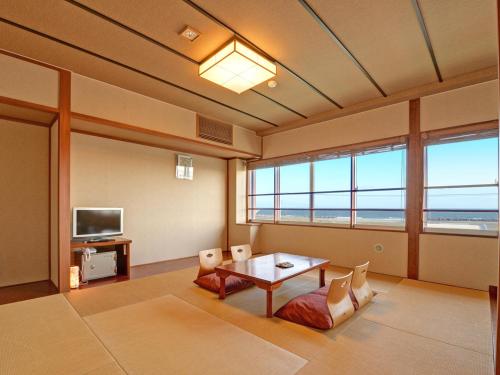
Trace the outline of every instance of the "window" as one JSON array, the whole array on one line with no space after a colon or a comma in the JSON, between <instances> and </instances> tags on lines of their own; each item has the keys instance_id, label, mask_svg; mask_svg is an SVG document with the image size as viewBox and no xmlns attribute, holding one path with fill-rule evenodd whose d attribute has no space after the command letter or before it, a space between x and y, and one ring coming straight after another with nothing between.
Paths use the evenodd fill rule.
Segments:
<instances>
[{"instance_id":1,"label":"window","mask_svg":"<svg viewBox=\"0 0 500 375\"><path fill-rule=\"evenodd\" d=\"M430 142L425 147L425 173L423 219L423 228L425 232L453 233L488 235L497 235L498 229L498 136L486 133L484 134L472 134L438 139Z\"/></svg>"},{"instance_id":2,"label":"window","mask_svg":"<svg viewBox=\"0 0 500 375\"><path fill-rule=\"evenodd\" d=\"M401 230L405 230L406 186L406 149L404 143L357 152L345 152L340 154L322 155L316 157L311 161L297 161L296 163L249 171L249 199L248 221L282 223L289 223L346 227L376 227Z\"/></svg>"}]
</instances>

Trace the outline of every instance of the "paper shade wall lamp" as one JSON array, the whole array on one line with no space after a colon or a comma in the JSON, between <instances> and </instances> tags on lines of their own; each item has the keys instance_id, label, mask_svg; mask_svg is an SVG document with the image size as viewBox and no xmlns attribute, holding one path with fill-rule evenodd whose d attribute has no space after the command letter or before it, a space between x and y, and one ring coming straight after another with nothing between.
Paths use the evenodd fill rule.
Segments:
<instances>
[{"instance_id":1,"label":"paper shade wall lamp","mask_svg":"<svg viewBox=\"0 0 500 375\"><path fill-rule=\"evenodd\" d=\"M269 60L237 40L233 40L226 45L213 55L200 64L199 69L199 75L204 78L233 91L239 94L275 76L277 71L275 63Z\"/></svg>"}]
</instances>

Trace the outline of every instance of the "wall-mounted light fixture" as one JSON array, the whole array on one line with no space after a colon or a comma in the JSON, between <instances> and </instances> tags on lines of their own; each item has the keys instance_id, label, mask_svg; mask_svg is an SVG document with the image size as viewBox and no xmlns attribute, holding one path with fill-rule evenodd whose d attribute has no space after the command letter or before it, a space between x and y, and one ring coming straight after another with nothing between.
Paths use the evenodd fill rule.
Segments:
<instances>
[{"instance_id":1,"label":"wall-mounted light fixture","mask_svg":"<svg viewBox=\"0 0 500 375\"><path fill-rule=\"evenodd\" d=\"M233 40L226 45L213 55L200 64L199 69L199 75L204 78L233 91L239 94L275 76L277 71L276 64L248 47L238 40Z\"/></svg>"}]
</instances>

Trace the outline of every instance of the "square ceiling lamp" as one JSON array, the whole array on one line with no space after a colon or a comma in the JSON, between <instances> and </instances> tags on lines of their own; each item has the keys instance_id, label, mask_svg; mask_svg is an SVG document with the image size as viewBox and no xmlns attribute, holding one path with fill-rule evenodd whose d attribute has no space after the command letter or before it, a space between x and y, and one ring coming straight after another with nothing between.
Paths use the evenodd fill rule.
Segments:
<instances>
[{"instance_id":1,"label":"square ceiling lamp","mask_svg":"<svg viewBox=\"0 0 500 375\"><path fill-rule=\"evenodd\" d=\"M226 45L213 55L200 64L199 69L199 75L204 78L233 91L239 94L275 76L276 74L276 64L246 46L238 40L233 40Z\"/></svg>"}]
</instances>

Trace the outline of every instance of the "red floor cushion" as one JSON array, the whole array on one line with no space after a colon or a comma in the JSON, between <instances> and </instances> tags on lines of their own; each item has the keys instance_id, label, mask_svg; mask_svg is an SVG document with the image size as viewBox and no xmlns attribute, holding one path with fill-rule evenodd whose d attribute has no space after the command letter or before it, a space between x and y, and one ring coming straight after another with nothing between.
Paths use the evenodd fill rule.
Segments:
<instances>
[{"instance_id":1,"label":"red floor cushion","mask_svg":"<svg viewBox=\"0 0 500 375\"><path fill-rule=\"evenodd\" d=\"M275 314L277 317L299 324L319 329L326 330L333 327L333 322L327 304L326 295L323 295L312 292L312 293L301 295L291 300L285 305L278 310Z\"/></svg>"},{"instance_id":2,"label":"red floor cushion","mask_svg":"<svg viewBox=\"0 0 500 375\"><path fill-rule=\"evenodd\" d=\"M226 278L225 283L225 288L226 294L233 293L244 289L253 286L254 284L253 282L239 278L240 277L230 275ZM220 286L220 278L214 273L213 273L197 278L194 283L203 288L214 292L219 294Z\"/></svg>"}]
</instances>

